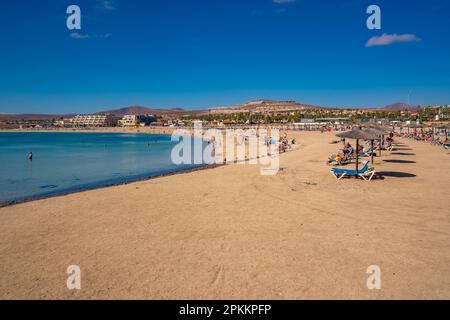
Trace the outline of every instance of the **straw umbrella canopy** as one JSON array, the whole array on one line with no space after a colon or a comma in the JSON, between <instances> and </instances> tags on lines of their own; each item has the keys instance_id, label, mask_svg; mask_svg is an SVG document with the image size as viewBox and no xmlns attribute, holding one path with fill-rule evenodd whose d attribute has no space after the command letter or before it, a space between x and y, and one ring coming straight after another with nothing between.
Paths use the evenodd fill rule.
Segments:
<instances>
[{"instance_id":1,"label":"straw umbrella canopy","mask_svg":"<svg viewBox=\"0 0 450 320\"><path fill-rule=\"evenodd\" d=\"M433 140L435 139L435 129L436 125L432 124L422 124L422 128L425 129L430 129L432 130Z\"/></svg>"},{"instance_id":2,"label":"straw umbrella canopy","mask_svg":"<svg viewBox=\"0 0 450 320\"><path fill-rule=\"evenodd\" d=\"M373 126L369 129L372 129L380 133L382 137L382 140L384 140L384 136L387 135L388 135L392 132L393 132L392 128L385 126L380 125L378 126Z\"/></svg>"},{"instance_id":3,"label":"straw umbrella canopy","mask_svg":"<svg viewBox=\"0 0 450 320\"><path fill-rule=\"evenodd\" d=\"M394 128L389 126L383 125L384 126L375 127L375 128L380 130L383 131L384 134L389 134L393 132L394 132Z\"/></svg>"},{"instance_id":4,"label":"straw umbrella canopy","mask_svg":"<svg viewBox=\"0 0 450 320\"><path fill-rule=\"evenodd\" d=\"M407 128L408 135L410 132L410 128L408 124L404 124L403 126L402 124L402 128Z\"/></svg>"},{"instance_id":5,"label":"straw umbrella canopy","mask_svg":"<svg viewBox=\"0 0 450 320\"><path fill-rule=\"evenodd\" d=\"M374 128L367 128L363 129L364 131L369 133L378 138L376 139L371 139L371 145L372 149L371 156L371 162L373 165L374 161L374 151L373 153L374 145L374 140L380 140L380 145L379 156L381 157L382 145L384 137L385 131L380 128L372 127Z\"/></svg>"},{"instance_id":6,"label":"straw umbrella canopy","mask_svg":"<svg viewBox=\"0 0 450 320\"><path fill-rule=\"evenodd\" d=\"M391 127L384 124L372 123L368 123L364 124L364 127L371 128L373 128L385 131L389 133L392 132L392 128Z\"/></svg>"},{"instance_id":7,"label":"straw umbrella canopy","mask_svg":"<svg viewBox=\"0 0 450 320\"><path fill-rule=\"evenodd\" d=\"M432 127L433 135L433 141L435 140L436 134L436 129L447 129L447 125L441 124L432 124L431 127Z\"/></svg>"},{"instance_id":8,"label":"straw umbrella canopy","mask_svg":"<svg viewBox=\"0 0 450 320\"><path fill-rule=\"evenodd\" d=\"M421 124L413 123L411 123L407 126L410 128L416 128L414 129L420 128L424 128L425 126Z\"/></svg>"},{"instance_id":9,"label":"straw umbrella canopy","mask_svg":"<svg viewBox=\"0 0 450 320\"><path fill-rule=\"evenodd\" d=\"M379 155L381 158L382 148L382 147L384 143L384 137L385 135L389 135L392 132L392 128L388 127L384 125L373 125L367 130L370 130L380 136L380 138L376 140L380 140L380 146Z\"/></svg>"},{"instance_id":10,"label":"straw umbrella canopy","mask_svg":"<svg viewBox=\"0 0 450 320\"><path fill-rule=\"evenodd\" d=\"M435 126L435 128L440 129L450 129L450 124L443 124Z\"/></svg>"},{"instance_id":11,"label":"straw umbrella canopy","mask_svg":"<svg viewBox=\"0 0 450 320\"><path fill-rule=\"evenodd\" d=\"M366 126L371 129L375 129L383 133L381 134L383 135L387 135L394 131L393 127L383 124L371 124Z\"/></svg>"},{"instance_id":12,"label":"straw umbrella canopy","mask_svg":"<svg viewBox=\"0 0 450 320\"><path fill-rule=\"evenodd\" d=\"M361 130L359 129L351 129L353 130L337 134L336 136L341 138L350 139L356 139L356 171L358 171L359 151L358 153L359 145L359 141L360 139L367 140L373 140L371 141L378 139L377 135L375 133Z\"/></svg>"},{"instance_id":13,"label":"straw umbrella canopy","mask_svg":"<svg viewBox=\"0 0 450 320\"><path fill-rule=\"evenodd\" d=\"M363 131L368 132L377 136L378 138L376 139L380 139L382 135L383 135L387 132L383 130L380 128L372 127L370 128L364 128Z\"/></svg>"},{"instance_id":14,"label":"straw umbrella canopy","mask_svg":"<svg viewBox=\"0 0 450 320\"><path fill-rule=\"evenodd\" d=\"M450 124L442 124L435 127L435 128L439 129L443 130L441 129L445 130L445 134L447 135L449 129L450 131Z\"/></svg>"},{"instance_id":15,"label":"straw umbrella canopy","mask_svg":"<svg viewBox=\"0 0 450 320\"><path fill-rule=\"evenodd\" d=\"M448 131L450 128L450 124L447 124L444 126L445 132L446 137L447 139Z\"/></svg>"},{"instance_id":16,"label":"straw umbrella canopy","mask_svg":"<svg viewBox=\"0 0 450 320\"><path fill-rule=\"evenodd\" d=\"M420 124L414 123L410 123L408 126L408 135L410 131L410 129L414 129L414 131L418 131L416 130L419 129L424 128L424 126Z\"/></svg>"},{"instance_id":17,"label":"straw umbrella canopy","mask_svg":"<svg viewBox=\"0 0 450 320\"><path fill-rule=\"evenodd\" d=\"M370 125L372 123L367 122L357 121L353 121L351 124L352 128L361 130L362 127L365 127Z\"/></svg>"}]
</instances>

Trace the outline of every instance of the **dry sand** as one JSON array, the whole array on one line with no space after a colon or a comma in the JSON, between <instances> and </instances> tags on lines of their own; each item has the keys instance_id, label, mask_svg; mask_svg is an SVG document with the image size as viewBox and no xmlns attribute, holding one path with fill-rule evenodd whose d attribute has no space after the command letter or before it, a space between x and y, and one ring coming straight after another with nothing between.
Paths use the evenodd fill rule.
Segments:
<instances>
[{"instance_id":1,"label":"dry sand","mask_svg":"<svg viewBox=\"0 0 450 320\"><path fill-rule=\"evenodd\" d=\"M386 178L368 182L352 179L337 182L331 175L325 161L338 147L327 143L336 138L331 134L296 132L301 148L281 156L281 170L277 176L261 176L258 165L232 165L30 202L0 209L0 298L63 299L132 299L378 299L450 298L450 214L448 192L450 177L449 151L424 143L401 139L402 146L392 154L388 153L376 159L375 168ZM382 290L368 290L366 286L368 265L380 265L382 274ZM81 267L81 291L66 289L67 267L74 264Z\"/></svg>"}]
</instances>

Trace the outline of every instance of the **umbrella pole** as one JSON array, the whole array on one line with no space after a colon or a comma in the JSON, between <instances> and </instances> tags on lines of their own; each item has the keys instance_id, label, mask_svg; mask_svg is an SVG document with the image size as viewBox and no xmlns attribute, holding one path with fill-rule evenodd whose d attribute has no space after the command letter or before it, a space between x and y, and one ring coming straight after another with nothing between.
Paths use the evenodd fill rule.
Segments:
<instances>
[{"instance_id":1,"label":"umbrella pole","mask_svg":"<svg viewBox=\"0 0 450 320\"><path fill-rule=\"evenodd\" d=\"M380 144L379 155L381 158L382 147L383 149L383 144L384 136L381 136Z\"/></svg>"},{"instance_id":2,"label":"umbrella pole","mask_svg":"<svg viewBox=\"0 0 450 320\"><path fill-rule=\"evenodd\" d=\"M373 166L374 163L374 140L371 140L371 162Z\"/></svg>"},{"instance_id":3,"label":"umbrella pole","mask_svg":"<svg viewBox=\"0 0 450 320\"><path fill-rule=\"evenodd\" d=\"M358 165L359 153L358 149L359 151L359 139L357 139L356 142L356 172L358 172Z\"/></svg>"}]
</instances>

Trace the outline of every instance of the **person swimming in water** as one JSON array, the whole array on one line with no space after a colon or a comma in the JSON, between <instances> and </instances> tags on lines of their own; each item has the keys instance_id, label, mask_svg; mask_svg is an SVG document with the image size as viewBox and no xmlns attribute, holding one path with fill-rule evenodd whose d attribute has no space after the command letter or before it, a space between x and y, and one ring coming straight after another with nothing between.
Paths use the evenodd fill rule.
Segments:
<instances>
[{"instance_id":1,"label":"person swimming in water","mask_svg":"<svg viewBox=\"0 0 450 320\"><path fill-rule=\"evenodd\" d=\"M28 154L28 158L31 162L33 159L33 153L30 151Z\"/></svg>"}]
</instances>

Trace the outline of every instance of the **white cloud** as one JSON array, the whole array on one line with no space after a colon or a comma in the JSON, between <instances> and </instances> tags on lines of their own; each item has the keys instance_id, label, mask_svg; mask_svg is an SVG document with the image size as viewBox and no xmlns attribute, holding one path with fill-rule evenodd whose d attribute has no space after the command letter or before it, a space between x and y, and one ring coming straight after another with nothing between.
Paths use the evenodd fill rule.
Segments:
<instances>
[{"instance_id":1,"label":"white cloud","mask_svg":"<svg viewBox=\"0 0 450 320\"><path fill-rule=\"evenodd\" d=\"M296 1L297 0L273 0L273 2L279 4L292 3Z\"/></svg>"},{"instance_id":2,"label":"white cloud","mask_svg":"<svg viewBox=\"0 0 450 320\"><path fill-rule=\"evenodd\" d=\"M105 33L107 34L98 35L94 35L94 38L109 38L113 35L110 33Z\"/></svg>"},{"instance_id":3,"label":"white cloud","mask_svg":"<svg viewBox=\"0 0 450 320\"><path fill-rule=\"evenodd\" d=\"M369 39L366 44L366 47L381 46L389 45L394 43L401 42L417 42L421 40L420 38L413 34L404 34L400 35L394 34L384 34L381 36L375 36Z\"/></svg>"},{"instance_id":4,"label":"white cloud","mask_svg":"<svg viewBox=\"0 0 450 320\"><path fill-rule=\"evenodd\" d=\"M113 35L111 33L103 34L96 34L92 35L86 34L81 34L77 32L74 32L70 34L70 37L74 39L83 39L100 38L109 38Z\"/></svg>"},{"instance_id":5,"label":"white cloud","mask_svg":"<svg viewBox=\"0 0 450 320\"><path fill-rule=\"evenodd\" d=\"M112 1L108 0L101 0L101 3L104 9L111 11L116 10L116 6L115 5Z\"/></svg>"},{"instance_id":6,"label":"white cloud","mask_svg":"<svg viewBox=\"0 0 450 320\"><path fill-rule=\"evenodd\" d=\"M74 32L70 34L70 37L74 39L86 39L90 38L90 35L86 34L81 34L77 32Z\"/></svg>"}]
</instances>

